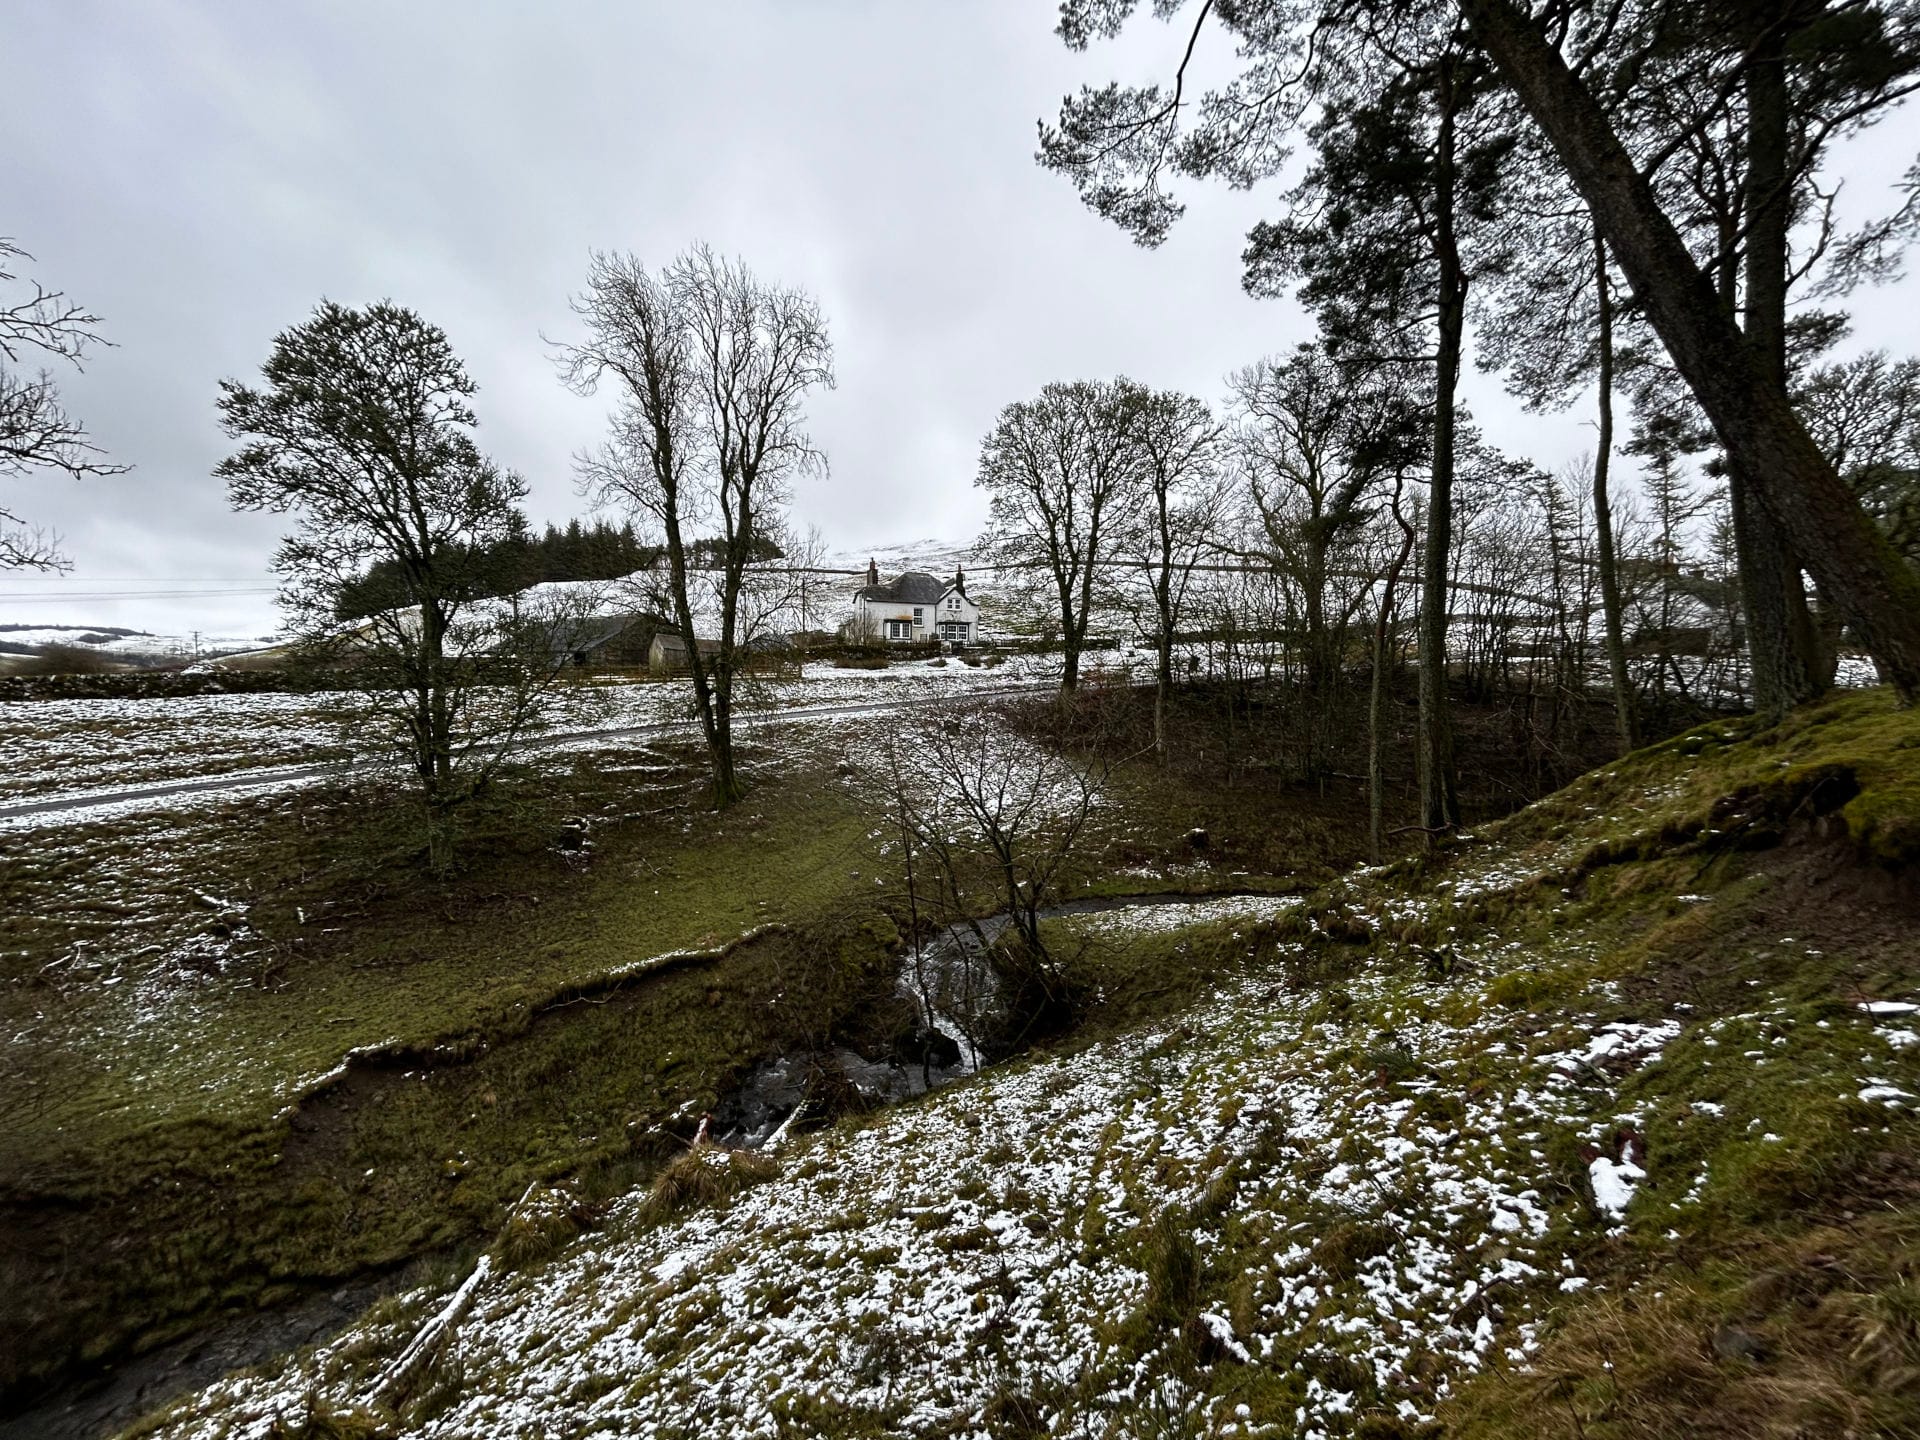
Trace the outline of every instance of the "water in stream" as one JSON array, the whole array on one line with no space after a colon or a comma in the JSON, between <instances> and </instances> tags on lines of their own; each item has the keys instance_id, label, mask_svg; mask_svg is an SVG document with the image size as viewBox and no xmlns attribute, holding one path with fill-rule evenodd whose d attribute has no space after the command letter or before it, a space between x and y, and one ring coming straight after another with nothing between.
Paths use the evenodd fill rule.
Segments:
<instances>
[{"instance_id":1,"label":"water in stream","mask_svg":"<svg viewBox=\"0 0 1920 1440\"><path fill-rule=\"evenodd\" d=\"M869 1109L915 1097L978 1072L992 1057L981 1053L981 1040L998 1032L1006 1018L1001 988L986 951L1010 921L1004 913L972 924L955 924L902 952L893 994L909 1002L921 1019L911 1032L897 1038L891 1053L876 1060L843 1045L820 1057L792 1052L761 1063L713 1115L711 1132L717 1144L758 1149L825 1088L851 1087L859 1102ZM1276 910L1294 901L1261 891L1199 896L1167 893L1073 900L1043 909L1042 920L1143 908L1219 906L1224 902L1266 902Z\"/></svg>"}]
</instances>

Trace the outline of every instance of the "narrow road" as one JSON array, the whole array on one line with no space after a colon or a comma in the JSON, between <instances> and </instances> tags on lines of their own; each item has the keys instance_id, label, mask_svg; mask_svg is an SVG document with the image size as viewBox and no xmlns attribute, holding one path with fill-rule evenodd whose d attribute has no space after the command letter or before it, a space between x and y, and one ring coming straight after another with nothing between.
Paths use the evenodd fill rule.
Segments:
<instances>
[{"instance_id":1,"label":"narrow road","mask_svg":"<svg viewBox=\"0 0 1920 1440\"><path fill-rule=\"evenodd\" d=\"M343 777L375 767L338 761L319 764L246 769L215 776L136 787L75 792L0 804L0 822L39 816L65 816L110 807L132 806L212 792L235 793L294 786ZM1053 681L963 691L956 694L889 700L855 701L736 713L735 721L746 728L797 719L886 713L959 701L1007 696L1055 688ZM584 741L613 742L697 731L698 721L689 719L548 734L529 741L526 750L550 749Z\"/></svg>"}]
</instances>

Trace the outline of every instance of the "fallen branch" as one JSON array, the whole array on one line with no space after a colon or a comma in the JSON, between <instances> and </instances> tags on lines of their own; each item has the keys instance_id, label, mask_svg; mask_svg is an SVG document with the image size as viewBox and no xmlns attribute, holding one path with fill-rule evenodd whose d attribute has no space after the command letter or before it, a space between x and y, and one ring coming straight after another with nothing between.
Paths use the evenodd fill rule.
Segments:
<instances>
[{"instance_id":1,"label":"fallen branch","mask_svg":"<svg viewBox=\"0 0 1920 1440\"><path fill-rule=\"evenodd\" d=\"M491 1274L492 1256L483 1254L468 1277L441 1310L420 1329L399 1356L376 1380L368 1392L369 1402L392 1411L403 1399L419 1376L444 1350L453 1333L471 1309L478 1291Z\"/></svg>"}]
</instances>

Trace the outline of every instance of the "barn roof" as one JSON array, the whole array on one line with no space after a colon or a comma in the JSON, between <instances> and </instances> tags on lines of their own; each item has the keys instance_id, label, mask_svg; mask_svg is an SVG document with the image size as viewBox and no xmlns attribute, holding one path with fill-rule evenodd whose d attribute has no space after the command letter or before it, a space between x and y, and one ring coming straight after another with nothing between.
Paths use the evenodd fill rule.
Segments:
<instances>
[{"instance_id":1,"label":"barn roof","mask_svg":"<svg viewBox=\"0 0 1920 1440\"><path fill-rule=\"evenodd\" d=\"M857 593L857 598L880 603L894 603L916 605L933 605L939 602L948 588L948 584L927 573L909 571L884 584L863 586Z\"/></svg>"}]
</instances>

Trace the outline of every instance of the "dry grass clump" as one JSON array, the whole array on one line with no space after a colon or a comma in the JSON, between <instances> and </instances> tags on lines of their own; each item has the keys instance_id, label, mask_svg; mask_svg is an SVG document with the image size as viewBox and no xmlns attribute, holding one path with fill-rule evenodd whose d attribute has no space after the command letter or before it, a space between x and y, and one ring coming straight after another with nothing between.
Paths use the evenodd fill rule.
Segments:
<instances>
[{"instance_id":1,"label":"dry grass clump","mask_svg":"<svg viewBox=\"0 0 1920 1440\"><path fill-rule=\"evenodd\" d=\"M701 1142L688 1148L658 1175L642 1207L642 1217L649 1221L661 1221L686 1211L719 1202L774 1177L779 1169L777 1160L760 1152L731 1149Z\"/></svg>"},{"instance_id":2,"label":"dry grass clump","mask_svg":"<svg viewBox=\"0 0 1920 1440\"><path fill-rule=\"evenodd\" d=\"M533 1186L508 1215L493 1246L496 1259L503 1269L520 1269L541 1263L551 1258L581 1232L580 1215L564 1194L549 1187Z\"/></svg>"},{"instance_id":3,"label":"dry grass clump","mask_svg":"<svg viewBox=\"0 0 1920 1440\"><path fill-rule=\"evenodd\" d=\"M275 1416L267 1433L268 1440L385 1440L394 1433L389 1424L376 1414L355 1406L338 1406L311 1392L306 1398L303 1410L296 1414Z\"/></svg>"}]
</instances>

